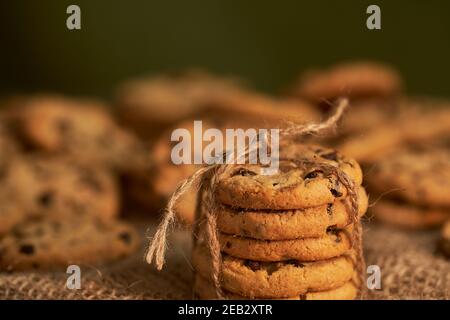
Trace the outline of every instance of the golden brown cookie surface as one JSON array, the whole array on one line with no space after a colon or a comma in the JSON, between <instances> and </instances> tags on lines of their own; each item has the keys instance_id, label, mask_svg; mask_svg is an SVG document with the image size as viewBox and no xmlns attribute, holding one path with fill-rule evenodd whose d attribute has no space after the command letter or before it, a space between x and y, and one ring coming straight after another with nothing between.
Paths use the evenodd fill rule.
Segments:
<instances>
[{"instance_id":1,"label":"golden brown cookie surface","mask_svg":"<svg viewBox=\"0 0 450 320\"><path fill-rule=\"evenodd\" d=\"M289 240L307 237L323 237L329 229L341 229L345 227L350 223L351 211L343 198L332 203L316 207L284 211L270 211L237 210L224 206L219 206L217 214L217 223L218 227L223 233L264 240ZM366 212L368 204L368 199L363 187L358 187L359 211L360 218Z\"/></svg>"},{"instance_id":2,"label":"golden brown cookie surface","mask_svg":"<svg viewBox=\"0 0 450 320\"><path fill-rule=\"evenodd\" d=\"M284 298L282 299L289 300L352 300L356 298L358 290L354 284L350 281L342 286L335 289L319 292L308 292L300 296ZM196 274L194 286L194 290L197 296L201 299L218 299L217 294L212 284L202 277ZM226 296L227 299L236 300L250 300L250 298L243 296L231 293L227 293Z\"/></svg>"},{"instance_id":3,"label":"golden brown cookie surface","mask_svg":"<svg viewBox=\"0 0 450 320\"><path fill-rule=\"evenodd\" d=\"M280 164L278 173L271 175L263 175L259 165L236 165L229 169L220 176L217 197L221 203L237 208L256 209L275 209L280 210L313 207L331 203L347 194L347 190L333 173L326 173L321 165L326 165L336 170L342 170L358 187L362 182L362 170L356 161L346 158L334 150L316 146L294 144L280 150Z\"/></svg>"},{"instance_id":4,"label":"golden brown cookie surface","mask_svg":"<svg viewBox=\"0 0 450 320\"><path fill-rule=\"evenodd\" d=\"M301 238L294 240L284 240L274 241L260 240L224 234L219 234L219 239L222 251L231 256L243 259L247 259L255 261L265 261L270 262L295 260L304 262L330 259L347 253L352 247L352 230L351 226L343 230L330 230L325 236L317 238Z\"/></svg>"},{"instance_id":5,"label":"golden brown cookie surface","mask_svg":"<svg viewBox=\"0 0 450 320\"><path fill-rule=\"evenodd\" d=\"M354 272L354 266L350 257L344 256L322 261L315 262L301 263L297 261L281 262L259 262L234 258L223 254L222 259L221 276L223 289L233 293L251 298L257 297L262 298L285 298L302 295L310 291L324 291L334 289L343 285L352 279ZM193 253L192 259L195 270L206 277L210 278L211 270L209 253L203 247L195 247Z\"/></svg>"}]
</instances>

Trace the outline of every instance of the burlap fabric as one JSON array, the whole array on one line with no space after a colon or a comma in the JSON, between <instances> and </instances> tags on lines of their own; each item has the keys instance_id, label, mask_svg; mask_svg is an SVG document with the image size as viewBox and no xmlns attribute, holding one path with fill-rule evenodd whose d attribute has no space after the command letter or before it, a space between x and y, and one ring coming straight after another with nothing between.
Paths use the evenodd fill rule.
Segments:
<instances>
[{"instance_id":1,"label":"burlap fabric","mask_svg":"<svg viewBox=\"0 0 450 320\"><path fill-rule=\"evenodd\" d=\"M0 299L192 299L192 268L189 262L191 241L190 231L176 231L172 234L165 267L160 273L144 262L144 247L140 252L126 260L107 266L100 267L82 266L81 290L71 290L66 288L67 275L65 271L48 273L29 272L23 273L0 273ZM366 260L368 265L379 264L382 274L382 290L368 292L368 299L450 299L450 261L435 253L435 243L438 236L438 232L405 232L366 222L364 230ZM150 235L156 227L156 221L135 221L144 234L145 228L150 227ZM148 244L148 240L143 238L143 246Z\"/></svg>"}]
</instances>

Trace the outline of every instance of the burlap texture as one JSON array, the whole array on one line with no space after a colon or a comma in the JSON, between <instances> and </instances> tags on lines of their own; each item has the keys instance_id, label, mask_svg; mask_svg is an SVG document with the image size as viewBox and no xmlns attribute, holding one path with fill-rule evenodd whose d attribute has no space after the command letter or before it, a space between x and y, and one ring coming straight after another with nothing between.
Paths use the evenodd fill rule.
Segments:
<instances>
[{"instance_id":1,"label":"burlap texture","mask_svg":"<svg viewBox=\"0 0 450 320\"><path fill-rule=\"evenodd\" d=\"M0 273L0 299L192 299L192 268L189 263L191 240L190 231L175 231L171 237L165 270L159 272L144 262L144 250L126 260L107 266L100 267L82 266L81 290L70 290L65 287L67 276L65 271L46 273L31 272L21 273ZM368 265L379 264L382 274L382 290L368 292L368 299L450 299L450 261L435 253L435 243L438 236L438 232L405 232L378 225L366 224L364 233L365 241L365 257ZM138 225L143 231L145 226L150 226L150 235L156 226L155 221L138 221ZM149 243L144 238L143 245Z\"/></svg>"}]
</instances>

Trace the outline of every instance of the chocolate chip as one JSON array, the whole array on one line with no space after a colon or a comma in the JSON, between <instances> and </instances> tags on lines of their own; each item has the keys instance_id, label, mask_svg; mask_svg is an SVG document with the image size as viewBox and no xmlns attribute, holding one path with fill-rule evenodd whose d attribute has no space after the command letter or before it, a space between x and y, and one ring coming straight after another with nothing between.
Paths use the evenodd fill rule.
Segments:
<instances>
[{"instance_id":1,"label":"chocolate chip","mask_svg":"<svg viewBox=\"0 0 450 320\"><path fill-rule=\"evenodd\" d=\"M336 233L337 229L337 225L331 225L333 226L329 226L326 231L328 233Z\"/></svg>"},{"instance_id":2,"label":"chocolate chip","mask_svg":"<svg viewBox=\"0 0 450 320\"><path fill-rule=\"evenodd\" d=\"M118 236L120 240L126 244L130 244L131 242L131 235L127 232L121 232Z\"/></svg>"},{"instance_id":3,"label":"chocolate chip","mask_svg":"<svg viewBox=\"0 0 450 320\"><path fill-rule=\"evenodd\" d=\"M322 158L329 160L336 161L338 160L337 156L337 152L335 151L321 155Z\"/></svg>"},{"instance_id":4,"label":"chocolate chip","mask_svg":"<svg viewBox=\"0 0 450 320\"><path fill-rule=\"evenodd\" d=\"M305 175L304 179L311 179L315 178L319 176L319 174L323 173L323 171L319 170L315 170L311 172L309 172L309 173Z\"/></svg>"},{"instance_id":5,"label":"chocolate chip","mask_svg":"<svg viewBox=\"0 0 450 320\"><path fill-rule=\"evenodd\" d=\"M226 244L226 248L230 249L232 246L231 242L227 241Z\"/></svg>"},{"instance_id":6,"label":"chocolate chip","mask_svg":"<svg viewBox=\"0 0 450 320\"><path fill-rule=\"evenodd\" d=\"M339 191L335 189L330 189L330 191L334 197L340 197L344 194Z\"/></svg>"},{"instance_id":7,"label":"chocolate chip","mask_svg":"<svg viewBox=\"0 0 450 320\"><path fill-rule=\"evenodd\" d=\"M66 119L61 118L57 120L56 125L58 132L62 134L67 133L71 126L70 122Z\"/></svg>"},{"instance_id":8,"label":"chocolate chip","mask_svg":"<svg viewBox=\"0 0 450 320\"><path fill-rule=\"evenodd\" d=\"M249 267L252 271L256 271L260 269L261 268L261 264L259 262L250 260L245 261L245 266Z\"/></svg>"},{"instance_id":9,"label":"chocolate chip","mask_svg":"<svg viewBox=\"0 0 450 320\"><path fill-rule=\"evenodd\" d=\"M304 268L302 267L306 266L297 260L289 260L285 262L288 264L290 264L300 268Z\"/></svg>"},{"instance_id":10,"label":"chocolate chip","mask_svg":"<svg viewBox=\"0 0 450 320\"><path fill-rule=\"evenodd\" d=\"M34 254L35 250L34 246L29 244L22 244L19 249L20 253L28 255L30 255Z\"/></svg>"},{"instance_id":11,"label":"chocolate chip","mask_svg":"<svg viewBox=\"0 0 450 320\"><path fill-rule=\"evenodd\" d=\"M335 233L336 238L335 239L335 243L340 243L342 240L338 232Z\"/></svg>"},{"instance_id":12,"label":"chocolate chip","mask_svg":"<svg viewBox=\"0 0 450 320\"><path fill-rule=\"evenodd\" d=\"M48 207L52 204L54 197L54 195L52 191L46 191L39 195L37 200L40 205L44 207Z\"/></svg>"},{"instance_id":13,"label":"chocolate chip","mask_svg":"<svg viewBox=\"0 0 450 320\"><path fill-rule=\"evenodd\" d=\"M272 186L274 187L280 184L278 183L273 183Z\"/></svg>"},{"instance_id":14,"label":"chocolate chip","mask_svg":"<svg viewBox=\"0 0 450 320\"><path fill-rule=\"evenodd\" d=\"M256 174L255 172L242 168L238 169L232 176L238 176L236 175L245 176L255 176Z\"/></svg>"},{"instance_id":15,"label":"chocolate chip","mask_svg":"<svg viewBox=\"0 0 450 320\"><path fill-rule=\"evenodd\" d=\"M333 204L328 204L327 207L327 214L331 216L332 214L332 212Z\"/></svg>"}]
</instances>

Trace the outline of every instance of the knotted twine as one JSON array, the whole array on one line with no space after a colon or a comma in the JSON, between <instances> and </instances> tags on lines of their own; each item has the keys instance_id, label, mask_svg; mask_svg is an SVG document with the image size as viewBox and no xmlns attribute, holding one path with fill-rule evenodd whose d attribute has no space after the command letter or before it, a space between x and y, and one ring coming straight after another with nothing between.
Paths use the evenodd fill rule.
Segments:
<instances>
[{"instance_id":1,"label":"knotted twine","mask_svg":"<svg viewBox=\"0 0 450 320\"><path fill-rule=\"evenodd\" d=\"M198 208L202 207L206 222L206 242L211 257L212 267L212 278L218 299L223 299L225 296L222 291L220 279L222 257L216 221L216 215L218 204L215 198L219 177L234 164L221 163L206 165L198 170L188 178L179 183L176 189L169 199L161 222L151 242L145 259L149 265L154 262L158 271L163 268L165 261L165 252L167 248L167 237L169 230L175 221L175 207L180 197L193 187L199 188L206 197L198 200L203 201L202 206L198 205ZM359 275L360 296L363 296L365 265L362 250L362 228L358 221L358 196L354 182L340 168L324 163L300 159L285 159L302 166L313 166L324 171L324 176L334 175L347 190L351 211L349 223L356 225L353 233L352 246L355 250L357 257L356 267ZM302 125L290 122L286 128L280 129L280 137L295 139L306 135L319 134L329 129L334 128L349 104L347 99L341 99L334 114L325 121L320 123L313 123ZM243 154L237 154L237 159L245 157L254 151L255 145L246 148ZM195 225L201 217L197 215ZM269 139L265 135L263 139Z\"/></svg>"}]
</instances>

